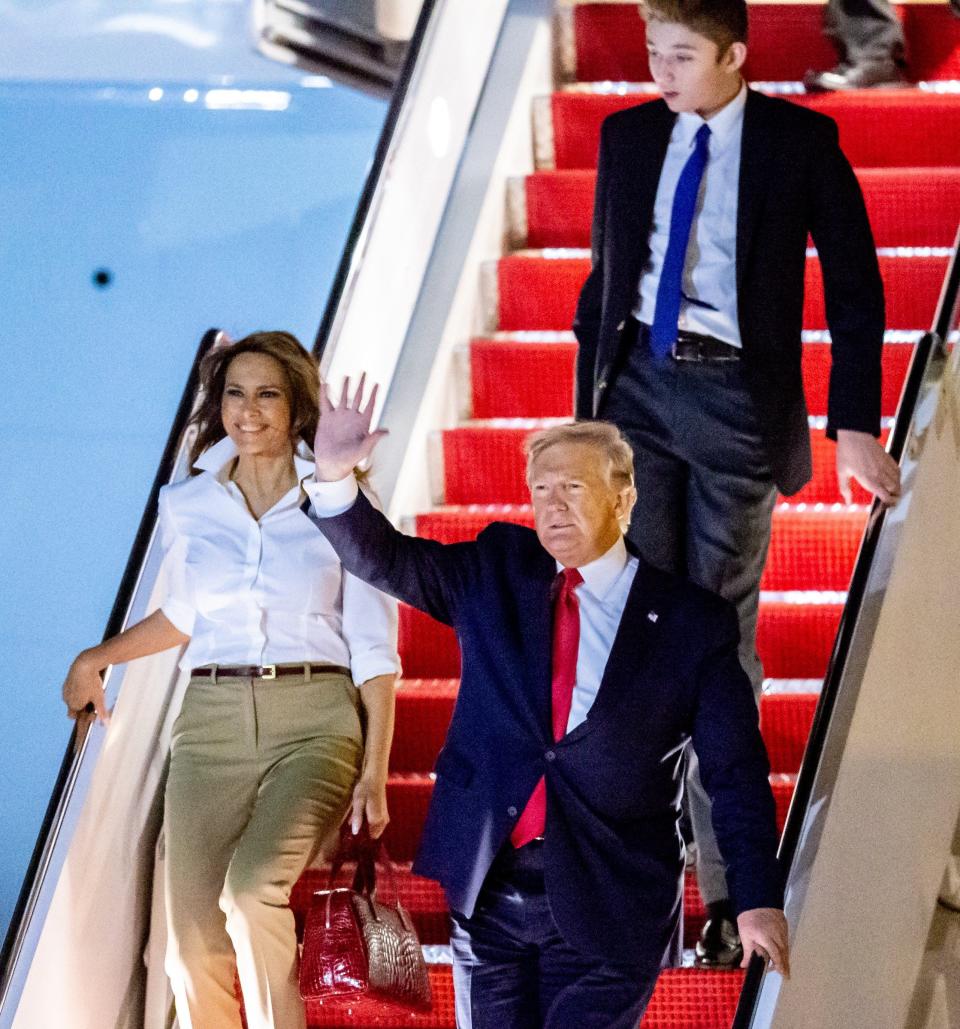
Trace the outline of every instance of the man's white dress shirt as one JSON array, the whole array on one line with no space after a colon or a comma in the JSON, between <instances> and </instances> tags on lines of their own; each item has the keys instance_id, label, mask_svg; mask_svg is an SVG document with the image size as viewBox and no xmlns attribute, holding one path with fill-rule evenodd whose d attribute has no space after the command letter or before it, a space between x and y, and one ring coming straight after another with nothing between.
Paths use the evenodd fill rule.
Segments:
<instances>
[{"instance_id":1,"label":"man's white dress shirt","mask_svg":"<svg viewBox=\"0 0 960 1029\"><path fill-rule=\"evenodd\" d=\"M624 540L621 535L611 548L599 558L579 568L584 581L576 589L580 613L580 634L575 682L567 728L568 732L585 720L596 698L612 647L639 564L638 559L628 553ZM319 517L333 517L351 508L358 494L356 480L351 476L334 482L305 481L303 486L310 498L314 510ZM558 573L563 567L557 562Z\"/></svg>"},{"instance_id":2,"label":"man's white dress shirt","mask_svg":"<svg viewBox=\"0 0 960 1029\"><path fill-rule=\"evenodd\" d=\"M343 570L331 546L300 509L302 481L315 471L310 449L301 442L294 457L299 483L257 521L252 517L242 493L229 476L237 451L228 436L203 453L195 464L202 474L160 490L159 521L168 593L160 608L175 627L191 638L181 662L182 669L214 663L262 665L306 661L347 666L358 685L381 674L398 673L396 602Z\"/></svg>"},{"instance_id":3,"label":"man's white dress shirt","mask_svg":"<svg viewBox=\"0 0 960 1029\"><path fill-rule=\"evenodd\" d=\"M576 589L580 612L580 635L575 682L567 728L568 733L585 720L596 698L638 566L638 559L627 552L622 535L605 554L578 569L584 580ZM558 563L558 572L563 567Z\"/></svg>"},{"instance_id":4,"label":"man's white dress shirt","mask_svg":"<svg viewBox=\"0 0 960 1029\"><path fill-rule=\"evenodd\" d=\"M678 326L682 330L711 336L736 346L741 346L736 293L736 257L738 194L743 119L748 87L744 83L737 97L707 121L695 113L679 113L670 138L656 193L650 239L650 255L642 271L634 317L648 325L653 325L657 291L668 243L673 200L681 171L693 151L696 132L706 123L710 129L707 159L685 261L681 307Z\"/></svg>"}]
</instances>

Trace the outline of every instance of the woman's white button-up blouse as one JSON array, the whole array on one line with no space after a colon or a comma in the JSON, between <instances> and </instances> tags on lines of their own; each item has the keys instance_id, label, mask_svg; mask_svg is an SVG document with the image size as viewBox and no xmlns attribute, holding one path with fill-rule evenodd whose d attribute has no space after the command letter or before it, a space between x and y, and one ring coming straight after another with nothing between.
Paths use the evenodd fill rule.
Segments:
<instances>
[{"instance_id":1,"label":"woman's white button-up blouse","mask_svg":"<svg viewBox=\"0 0 960 1029\"><path fill-rule=\"evenodd\" d=\"M302 512L300 483L259 519L252 518L242 493L227 473L237 451L228 436L209 449L196 462L200 475L162 488L159 496L159 524L168 592L160 610L179 631L191 638L180 664L183 669L212 663L261 665L305 661L324 662L348 666L357 685L379 675L399 672L396 602L345 571L329 543ZM294 458L300 482L315 471L309 448L301 443Z\"/></svg>"}]
</instances>

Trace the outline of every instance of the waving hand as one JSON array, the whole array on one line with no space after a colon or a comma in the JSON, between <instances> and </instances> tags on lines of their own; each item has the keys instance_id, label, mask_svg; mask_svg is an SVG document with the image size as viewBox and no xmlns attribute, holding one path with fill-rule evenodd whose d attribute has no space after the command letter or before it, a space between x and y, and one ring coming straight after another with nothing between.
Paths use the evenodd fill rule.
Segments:
<instances>
[{"instance_id":1,"label":"waving hand","mask_svg":"<svg viewBox=\"0 0 960 1029\"><path fill-rule=\"evenodd\" d=\"M317 481L336 481L349 475L355 467L367 458L381 438L387 434L387 429L369 430L379 386L374 385L365 406L363 400L366 376L364 372L352 400L350 399L350 378L345 378L339 403L336 407L331 400L326 384L322 384L319 396L320 413L314 447Z\"/></svg>"}]
</instances>

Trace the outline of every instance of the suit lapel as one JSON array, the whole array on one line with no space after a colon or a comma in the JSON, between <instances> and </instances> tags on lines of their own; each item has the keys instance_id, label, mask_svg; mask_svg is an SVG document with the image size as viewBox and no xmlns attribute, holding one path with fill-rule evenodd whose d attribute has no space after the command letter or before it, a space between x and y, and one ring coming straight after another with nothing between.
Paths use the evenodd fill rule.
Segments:
<instances>
[{"instance_id":1,"label":"suit lapel","mask_svg":"<svg viewBox=\"0 0 960 1029\"><path fill-rule=\"evenodd\" d=\"M662 595L657 586L656 575L641 560L634 579L603 674L597 696L586 720L565 737L565 741L573 742L585 736L620 708L619 699L622 689L639 689L644 658L660 630L660 610Z\"/></svg>"},{"instance_id":2,"label":"suit lapel","mask_svg":"<svg viewBox=\"0 0 960 1029\"><path fill-rule=\"evenodd\" d=\"M620 199L616 221L618 227L619 253L619 266L624 269L624 280L635 285L639 280L641 268L649 252L649 240L658 185L670 138L676 117L662 101L651 101L662 107L652 129L648 129L641 138L633 141L621 151L615 193Z\"/></svg>"},{"instance_id":3,"label":"suit lapel","mask_svg":"<svg viewBox=\"0 0 960 1029\"><path fill-rule=\"evenodd\" d=\"M522 614L523 650L526 672L524 679L531 684L530 700L532 713L545 741L552 740L552 605L551 588L556 575L556 562L538 543L528 574L522 580L519 610Z\"/></svg>"},{"instance_id":4,"label":"suit lapel","mask_svg":"<svg viewBox=\"0 0 960 1029\"><path fill-rule=\"evenodd\" d=\"M749 89L746 102L741 140L741 152L738 193L736 256L736 278L738 301L743 310L741 294L752 238L763 204L769 166L769 140L764 137L764 96Z\"/></svg>"}]
</instances>

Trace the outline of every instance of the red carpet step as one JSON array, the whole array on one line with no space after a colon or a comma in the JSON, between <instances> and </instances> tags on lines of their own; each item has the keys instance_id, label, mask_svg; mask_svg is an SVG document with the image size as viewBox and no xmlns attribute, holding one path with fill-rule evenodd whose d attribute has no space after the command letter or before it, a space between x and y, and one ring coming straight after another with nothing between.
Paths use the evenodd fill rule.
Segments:
<instances>
[{"instance_id":1,"label":"red carpet step","mask_svg":"<svg viewBox=\"0 0 960 1029\"><path fill-rule=\"evenodd\" d=\"M864 168L858 172L877 246L951 246L960 215L960 167L952 168ZM528 247L589 247L595 182L594 170L539 171L525 179Z\"/></svg>"},{"instance_id":2,"label":"red carpet step","mask_svg":"<svg viewBox=\"0 0 960 1029\"><path fill-rule=\"evenodd\" d=\"M525 479L524 439L543 424L531 420L517 426L492 424L468 424L442 432L444 463L444 499L451 504L526 504L529 500ZM791 498L791 502L835 504L841 501L835 477L835 444L826 438L824 429L815 426L811 433L815 476L802 491ZM868 503L871 497L854 483L854 503ZM486 514L486 521L492 520L494 514ZM524 515L527 524L532 524L529 515ZM472 517L483 516L483 512L475 512Z\"/></svg>"},{"instance_id":3,"label":"red carpet step","mask_svg":"<svg viewBox=\"0 0 960 1029\"><path fill-rule=\"evenodd\" d=\"M816 4L750 4L750 38L746 76L752 81L800 81L807 69L825 69L836 64L836 52L823 34L823 6ZM588 3L574 7L575 78L582 82L611 81L651 81L646 57L644 25L635 4L613 3ZM960 20L952 17L947 4L910 4L896 7L904 27L909 58L909 73L914 81L960 78Z\"/></svg>"},{"instance_id":4,"label":"red carpet step","mask_svg":"<svg viewBox=\"0 0 960 1029\"><path fill-rule=\"evenodd\" d=\"M565 334L561 339L547 341L476 338L470 342L470 368L473 417L477 419L510 418L568 418L572 417L574 370L577 345L571 334ZM826 415L830 360L829 343L805 343L802 352L804 385L810 412L814 415ZM884 346L883 359L882 415L886 417L894 415L913 348L913 344L891 343ZM454 500L448 495L450 502L474 502L465 500Z\"/></svg>"},{"instance_id":5,"label":"red carpet step","mask_svg":"<svg viewBox=\"0 0 960 1029\"><path fill-rule=\"evenodd\" d=\"M672 969L661 974L649 1006L641 1023L641 1029L729 1029L737 1005L743 977L740 971L702 971L694 969ZM455 1022L452 977L450 966L430 966L430 974L434 1003L433 1010L425 1015L386 1011L382 1005L366 1002L355 1003L348 1007L342 1004L307 1005L308 1026L312 1029L384 1029L396 1027L415 1029L453 1029Z\"/></svg>"},{"instance_id":6,"label":"red carpet step","mask_svg":"<svg viewBox=\"0 0 960 1029\"><path fill-rule=\"evenodd\" d=\"M589 256L554 256L549 252L534 251L501 258L497 264L498 318L496 329L509 331L570 330L580 289L590 270ZM908 256L881 255L879 261L886 291L886 315L888 329L914 329L927 327L931 321L948 262L947 256L921 254ZM820 266L815 256L807 260L803 326L810 331L827 329Z\"/></svg>"},{"instance_id":7,"label":"red carpet step","mask_svg":"<svg viewBox=\"0 0 960 1029\"><path fill-rule=\"evenodd\" d=\"M781 504L774 511L772 540L761 588L770 591L807 590L846 591L867 518L867 509L863 507L831 509ZM493 520L503 520L533 526L532 509L526 505L513 505L491 509L481 505L451 505L417 516L416 534L444 542L456 542L474 539L483 528ZM498 467L491 461L490 468Z\"/></svg>"},{"instance_id":8,"label":"red carpet step","mask_svg":"<svg viewBox=\"0 0 960 1029\"><path fill-rule=\"evenodd\" d=\"M390 764L391 770L399 773L422 772L432 768L447 731L460 683L458 679L406 680L402 681L397 697L396 729ZM819 694L787 692L763 694L760 704L761 725L773 772L798 773L806 740Z\"/></svg>"},{"instance_id":9,"label":"red carpet step","mask_svg":"<svg viewBox=\"0 0 960 1029\"><path fill-rule=\"evenodd\" d=\"M760 724L773 772L797 773L800 767L819 697L816 693L770 693L762 695L760 703Z\"/></svg>"},{"instance_id":10,"label":"red carpet step","mask_svg":"<svg viewBox=\"0 0 960 1029\"><path fill-rule=\"evenodd\" d=\"M409 862L413 860L419 841L433 787L433 776L426 773L392 773L388 780L388 802L391 820L384 836L385 843L392 858L398 862ZM782 830L796 781L795 774L775 773L769 778L776 803L778 826Z\"/></svg>"},{"instance_id":11,"label":"red carpet step","mask_svg":"<svg viewBox=\"0 0 960 1029\"><path fill-rule=\"evenodd\" d=\"M397 893L393 891L382 872L378 886L378 894L381 900L391 904L396 895L410 914L422 945L441 945L449 943L448 907L441 887L436 882L411 874L409 862L397 866ZM302 936L303 921L312 901L313 892L328 889L329 867L308 869L295 886L289 901L296 919L298 936ZM684 885L684 948L689 949L694 947L705 919L705 910L693 872L687 872ZM339 876L335 885L340 886L350 885L349 869Z\"/></svg>"},{"instance_id":12,"label":"red carpet step","mask_svg":"<svg viewBox=\"0 0 960 1029\"><path fill-rule=\"evenodd\" d=\"M765 675L774 678L823 679L843 608L840 599L826 593L827 603L820 597L801 594L790 599L779 599L779 593L761 598L758 632L758 651L763 662ZM459 651L453 630L416 610L401 604L399 623L400 650L405 676L412 678L458 678L460 673Z\"/></svg>"},{"instance_id":13,"label":"red carpet step","mask_svg":"<svg viewBox=\"0 0 960 1029\"><path fill-rule=\"evenodd\" d=\"M898 167L907 162L915 166L957 166L960 162L960 104L956 95L909 89L897 89L828 94L789 96L790 100L823 112L838 121L842 147L853 167ZM607 115L653 98L649 94L577 92L554 93L551 99L554 168L592 168L596 165L600 125ZM538 155L548 148L542 143L537 148Z\"/></svg>"}]
</instances>

